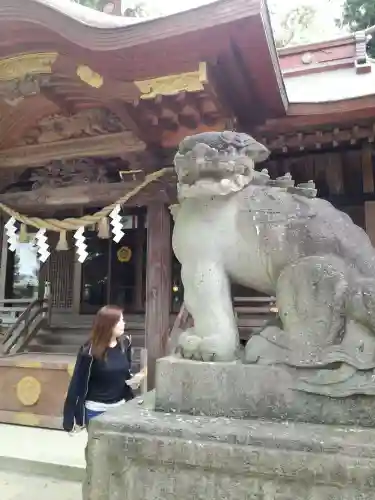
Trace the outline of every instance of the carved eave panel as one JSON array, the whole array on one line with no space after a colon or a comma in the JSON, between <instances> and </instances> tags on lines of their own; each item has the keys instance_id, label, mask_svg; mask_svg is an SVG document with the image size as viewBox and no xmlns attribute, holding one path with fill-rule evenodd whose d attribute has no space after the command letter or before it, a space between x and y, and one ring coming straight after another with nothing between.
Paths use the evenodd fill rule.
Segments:
<instances>
[{"instance_id":1,"label":"carved eave panel","mask_svg":"<svg viewBox=\"0 0 375 500\"><path fill-rule=\"evenodd\" d=\"M146 147L145 143L137 138L131 130L119 133L73 139L68 139L64 141L26 146L3 150L0 150L0 164L1 168L17 168L25 166L39 166L50 162L57 159L66 160L85 157L90 158L115 156L125 156L130 153L139 152L144 151Z\"/></svg>"},{"instance_id":2,"label":"carved eave panel","mask_svg":"<svg viewBox=\"0 0 375 500\"><path fill-rule=\"evenodd\" d=\"M89 159L53 162L43 167L26 169L22 171L14 169L5 171L6 175L7 185L0 186L0 201L16 209L29 214L45 213L52 213L57 210L64 210L76 207L89 206L97 207L112 203L128 192L138 187L145 180L146 172L138 168L134 157L126 161L120 158L96 159ZM145 205L151 201L157 200L163 203L176 203L176 184L175 173L171 171L156 181L148 185L128 201L129 206ZM143 166L147 160L147 155L139 154L139 160Z\"/></svg>"},{"instance_id":3,"label":"carved eave panel","mask_svg":"<svg viewBox=\"0 0 375 500\"><path fill-rule=\"evenodd\" d=\"M20 141L15 146L22 146L43 144L87 137L92 137L124 132L126 128L119 118L108 110L100 107L95 109L89 109L80 111L70 116L65 116L59 113L43 117L36 125L27 130Z\"/></svg>"},{"instance_id":4,"label":"carved eave panel","mask_svg":"<svg viewBox=\"0 0 375 500\"><path fill-rule=\"evenodd\" d=\"M140 91L133 81L116 81L108 75L104 76L97 73L89 67L71 57L53 52L40 52L38 53L26 53L9 56L0 59L0 107L4 110L0 124L0 147L13 147L18 143L22 145L21 139L29 128L38 128L38 121L52 113L70 116L87 109L111 107L112 99L119 99L126 103L136 102L140 96ZM15 133L15 124L21 124L16 127L19 133ZM62 121L56 118L57 126L61 126L57 122ZM114 132L124 131L124 127L120 129ZM27 137L26 144L31 143Z\"/></svg>"},{"instance_id":5,"label":"carved eave panel","mask_svg":"<svg viewBox=\"0 0 375 500\"><path fill-rule=\"evenodd\" d=\"M203 127L222 128L222 123L233 118L229 107L225 107L224 100L218 91L214 76L204 61L188 72L131 82L117 82L92 70L89 66L75 63L73 59L50 53L34 54L24 54L0 60L0 107L5 108L0 127L0 147L5 148L22 147L84 137L131 130L139 139L148 144L162 146L167 135L166 147L172 147L178 144L182 129L194 134ZM111 116L112 127L108 130L99 114ZM112 129L116 121L118 129ZM176 133L176 141L171 138Z\"/></svg>"},{"instance_id":6,"label":"carved eave panel","mask_svg":"<svg viewBox=\"0 0 375 500\"><path fill-rule=\"evenodd\" d=\"M216 64L225 61L220 71L228 81L228 87L213 104L227 105L232 113L220 112L220 117L214 117L212 110L204 112L199 126L212 124L216 128L215 119L232 119L233 109L241 123L249 115L259 123L265 114L276 117L285 114L286 100L267 12L263 0L221 0L190 11L144 22L93 12L73 3L56 0L0 0L0 57L8 57L7 65L17 63L18 69L11 72L13 80L0 89L0 95L15 105L23 98L39 92L58 107L62 113L69 115L86 108L114 106L114 100L123 103L122 116L128 114L127 107L133 108L134 103L145 100L158 106L158 95L173 100L175 93L151 88L156 82L160 88L172 75L180 81L182 73L187 82L190 78L189 91L184 83L178 88L178 93L204 94L201 83L192 88L191 82L201 60ZM133 132L148 143L160 144L165 133L170 136L171 128L186 128L192 132L200 129L193 125L199 118L199 106L190 105L190 109L181 113L181 124L173 125L174 119L164 105L158 128L152 125L149 136L136 132L137 118L127 116L125 121L134 122ZM204 107L209 107L213 103L206 96ZM43 46L47 54L37 53ZM34 52L30 56L21 51ZM12 145L5 140L7 148ZM20 62L24 66L20 72ZM49 52L54 55L48 59Z\"/></svg>"}]
</instances>

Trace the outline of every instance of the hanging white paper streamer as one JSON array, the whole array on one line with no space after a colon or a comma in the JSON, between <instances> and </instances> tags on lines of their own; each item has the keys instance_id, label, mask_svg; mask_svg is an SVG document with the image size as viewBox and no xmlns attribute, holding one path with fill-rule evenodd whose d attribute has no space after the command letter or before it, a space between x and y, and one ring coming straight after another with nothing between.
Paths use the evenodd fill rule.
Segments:
<instances>
[{"instance_id":1,"label":"hanging white paper streamer","mask_svg":"<svg viewBox=\"0 0 375 500\"><path fill-rule=\"evenodd\" d=\"M36 245L38 248L39 259L41 262L45 262L48 258L50 255L49 246L47 242L46 229L41 229L36 233L35 237Z\"/></svg>"},{"instance_id":2,"label":"hanging white paper streamer","mask_svg":"<svg viewBox=\"0 0 375 500\"><path fill-rule=\"evenodd\" d=\"M11 217L5 225L5 229L7 237L8 244L9 246L9 250L13 252L16 250L18 244L17 229L15 225L16 221L14 217Z\"/></svg>"},{"instance_id":3,"label":"hanging white paper streamer","mask_svg":"<svg viewBox=\"0 0 375 500\"><path fill-rule=\"evenodd\" d=\"M74 233L74 237L76 241L75 243L77 251L78 259L79 262L82 263L84 262L88 255L88 253L86 250L87 246L85 243L85 239L84 232L85 228L82 226Z\"/></svg>"},{"instance_id":4,"label":"hanging white paper streamer","mask_svg":"<svg viewBox=\"0 0 375 500\"><path fill-rule=\"evenodd\" d=\"M120 205L117 205L110 214L109 216L111 220L112 231L113 235L113 240L117 243L119 243L124 235L125 234L122 230L123 226L122 225L122 219L120 215L121 207Z\"/></svg>"}]
</instances>

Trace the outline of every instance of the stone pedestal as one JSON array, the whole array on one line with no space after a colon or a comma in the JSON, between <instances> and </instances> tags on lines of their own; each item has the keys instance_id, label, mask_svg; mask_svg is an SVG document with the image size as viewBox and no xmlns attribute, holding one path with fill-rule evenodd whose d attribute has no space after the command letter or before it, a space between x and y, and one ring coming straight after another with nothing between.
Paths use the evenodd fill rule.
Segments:
<instances>
[{"instance_id":1,"label":"stone pedestal","mask_svg":"<svg viewBox=\"0 0 375 500\"><path fill-rule=\"evenodd\" d=\"M190 414L233 417L238 418L254 418L286 420L325 424L354 425L375 427L375 397L361 396L354 396L342 398L333 398L304 392L296 389L296 378L294 370L275 366L248 365L239 363L206 363L184 360L173 357L159 359L156 383L156 409L165 412L173 411Z\"/></svg>"},{"instance_id":2,"label":"stone pedestal","mask_svg":"<svg viewBox=\"0 0 375 500\"><path fill-rule=\"evenodd\" d=\"M374 498L375 476L375 431L370 428L329 426L302 422L268 421L264 419L238 418L217 415L254 416L258 413L257 404L261 402L262 389L242 403L247 388L257 387L256 378L251 382L245 376L238 387L240 374L249 367L233 365L210 365L167 359L158 362L155 401L150 400L151 393L144 402L135 400L92 421L89 433L87 480L84 500L295 500L299 499L320 500L369 500ZM273 398L267 398L267 405L278 407L281 399L275 389ZM200 411L211 412L211 416L198 415ZM277 376L273 374L269 382L274 384ZM264 391L262 408L267 406ZM201 379L202 371L207 369L206 377ZM179 413L179 409L196 414ZM165 411L155 411L155 406ZM217 370L217 377L211 374Z\"/></svg>"}]
</instances>

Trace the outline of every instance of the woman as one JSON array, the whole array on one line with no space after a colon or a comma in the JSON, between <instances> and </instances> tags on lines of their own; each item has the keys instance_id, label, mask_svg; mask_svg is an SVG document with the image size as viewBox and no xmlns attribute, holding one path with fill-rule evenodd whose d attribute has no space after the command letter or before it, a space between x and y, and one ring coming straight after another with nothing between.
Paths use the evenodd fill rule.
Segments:
<instances>
[{"instance_id":1,"label":"woman","mask_svg":"<svg viewBox=\"0 0 375 500\"><path fill-rule=\"evenodd\" d=\"M80 348L64 406L63 427L66 431L72 431L76 426L81 427L86 426L92 418L101 414L111 408L117 407L125 402L134 398L133 390L128 384L132 378L131 371L131 339L124 335L125 323L122 311L119 307L107 305L100 309L96 316L93 326L91 340Z\"/></svg>"}]
</instances>

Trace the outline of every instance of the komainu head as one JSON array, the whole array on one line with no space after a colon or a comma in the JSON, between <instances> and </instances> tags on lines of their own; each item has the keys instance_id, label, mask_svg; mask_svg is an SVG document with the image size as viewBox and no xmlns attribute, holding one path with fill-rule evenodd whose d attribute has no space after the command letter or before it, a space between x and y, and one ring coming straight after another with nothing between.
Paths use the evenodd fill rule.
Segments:
<instances>
[{"instance_id":1,"label":"komainu head","mask_svg":"<svg viewBox=\"0 0 375 500\"><path fill-rule=\"evenodd\" d=\"M266 160L269 155L269 151L249 135L230 131L222 132L208 132L186 137L180 144L174 160L175 168L178 178L178 191L180 199L219 195L224 195L241 190L252 181L254 173L254 164Z\"/></svg>"}]
</instances>

